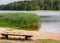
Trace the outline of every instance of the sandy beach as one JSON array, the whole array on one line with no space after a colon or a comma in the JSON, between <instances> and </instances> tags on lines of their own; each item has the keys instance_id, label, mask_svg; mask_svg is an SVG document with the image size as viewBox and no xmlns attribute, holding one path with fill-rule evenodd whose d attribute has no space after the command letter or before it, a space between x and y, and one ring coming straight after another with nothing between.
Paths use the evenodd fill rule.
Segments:
<instances>
[{"instance_id":1,"label":"sandy beach","mask_svg":"<svg viewBox=\"0 0 60 43\"><path fill-rule=\"evenodd\" d=\"M56 40L60 40L60 33L57 33L45 32L33 31L21 30L14 29L10 28L0 27L0 34L2 33L9 32L11 34L15 34L28 35L32 35L34 37L30 38L34 40L41 39L51 39ZM16 37L15 35L14 37ZM2 35L0 35L0 36L1 36ZM17 35L17 37L18 37L18 36ZM19 37L20 37L20 36L19 35Z\"/></svg>"}]
</instances>

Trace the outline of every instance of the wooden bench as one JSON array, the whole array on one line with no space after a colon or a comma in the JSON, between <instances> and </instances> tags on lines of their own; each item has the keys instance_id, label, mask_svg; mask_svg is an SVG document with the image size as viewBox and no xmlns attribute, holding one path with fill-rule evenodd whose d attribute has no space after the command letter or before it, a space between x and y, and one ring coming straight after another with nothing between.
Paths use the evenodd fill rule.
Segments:
<instances>
[{"instance_id":1,"label":"wooden bench","mask_svg":"<svg viewBox=\"0 0 60 43\"><path fill-rule=\"evenodd\" d=\"M26 40L32 37L32 35L25 35L13 34L5 34L3 33L0 35L5 36L5 37L7 40L9 35L14 36L25 36L25 40Z\"/></svg>"}]
</instances>

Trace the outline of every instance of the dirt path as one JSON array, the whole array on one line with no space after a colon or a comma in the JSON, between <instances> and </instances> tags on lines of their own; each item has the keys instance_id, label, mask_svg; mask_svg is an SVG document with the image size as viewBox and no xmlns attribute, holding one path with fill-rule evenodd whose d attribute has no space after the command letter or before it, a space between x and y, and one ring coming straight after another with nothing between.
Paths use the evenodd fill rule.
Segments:
<instances>
[{"instance_id":1,"label":"dirt path","mask_svg":"<svg viewBox=\"0 0 60 43\"><path fill-rule=\"evenodd\" d=\"M8 28L4 28L0 27L0 34L7 31L8 32L12 34L22 34L29 35L33 35L32 39L34 40L41 39L49 39L60 40L60 34L58 33L45 32L33 31L20 30ZM15 36L14 35L14 37L15 37Z\"/></svg>"}]
</instances>

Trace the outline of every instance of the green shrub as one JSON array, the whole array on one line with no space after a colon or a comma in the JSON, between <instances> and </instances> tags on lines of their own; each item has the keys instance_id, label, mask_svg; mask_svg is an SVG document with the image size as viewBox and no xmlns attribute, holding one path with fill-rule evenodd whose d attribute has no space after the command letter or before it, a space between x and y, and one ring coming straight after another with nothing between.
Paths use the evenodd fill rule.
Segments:
<instances>
[{"instance_id":1,"label":"green shrub","mask_svg":"<svg viewBox=\"0 0 60 43\"><path fill-rule=\"evenodd\" d=\"M19 28L23 28L27 26L31 26L33 24L38 24L39 22L39 18L36 14L30 13L0 13L0 26L4 27L8 27Z\"/></svg>"}]
</instances>

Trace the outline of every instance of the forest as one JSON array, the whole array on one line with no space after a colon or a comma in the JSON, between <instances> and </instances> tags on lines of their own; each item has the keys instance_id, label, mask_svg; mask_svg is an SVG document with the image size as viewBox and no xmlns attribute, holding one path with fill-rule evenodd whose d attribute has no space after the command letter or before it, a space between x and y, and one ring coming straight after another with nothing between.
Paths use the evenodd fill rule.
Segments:
<instances>
[{"instance_id":1,"label":"forest","mask_svg":"<svg viewBox=\"0 0 60 43\"><path fill-rule=\"evenodd\" d=\"M27 10L25 11L37 10L60 10L60 0L39 0L35 1L37 0L33 0L31 1L18 1L9 3L5 5L0 5L0 10L15 10L19 11L20 10L25 10L23 11Z\"/></svg>"}]
</instances>

